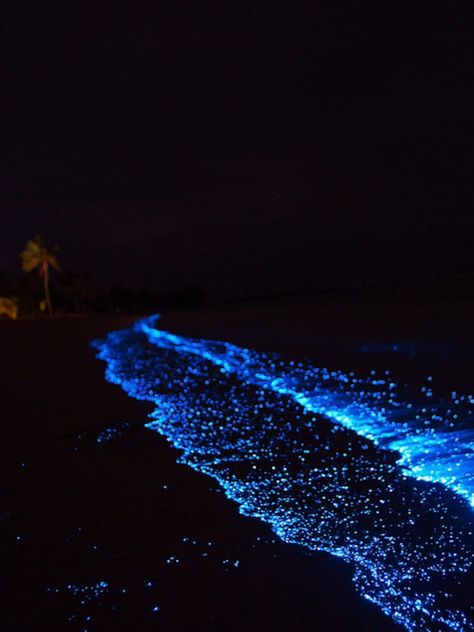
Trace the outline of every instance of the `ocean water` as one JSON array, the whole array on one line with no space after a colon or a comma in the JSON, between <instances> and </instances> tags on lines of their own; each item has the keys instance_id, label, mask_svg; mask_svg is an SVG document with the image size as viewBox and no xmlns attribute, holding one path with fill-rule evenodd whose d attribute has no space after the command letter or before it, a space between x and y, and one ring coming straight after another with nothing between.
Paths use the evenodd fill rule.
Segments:
<instances>
[{"instance_id":1,"label":"ocean water","mask_svg":"<svg viewBox=\"0 0 474 632\"><path fill-rule=\"evenodd\" d=\"M408 630L474 630L474 396L453 390L440 396L428 374L421 384L399 383L388 369L360 376L354 371L333 370L247 349L225 342L188 338L158 329L158 316L138 321L133 327L112 333L93 344L107 364L106 377L133 397L154 402L155 409L147 426L165 436L172 445L182 451L181 461L218 481L228 497L237 503L241 513L266 521L283 541L339 556L352 566L355 590Z\"/></svg>"}]
</instances>

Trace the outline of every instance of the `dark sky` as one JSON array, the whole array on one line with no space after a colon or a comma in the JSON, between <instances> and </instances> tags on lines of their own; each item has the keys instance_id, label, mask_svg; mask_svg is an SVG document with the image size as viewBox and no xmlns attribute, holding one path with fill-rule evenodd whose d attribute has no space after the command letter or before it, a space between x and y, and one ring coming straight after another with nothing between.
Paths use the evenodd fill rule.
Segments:
<instances>
[{"instance_id":1,"label":"dark sky","mask_svg":"<svg viewBox=\"0 0 474 632\"><path fill-rule=\"evenodd\" d=\"M89 1L27 2L17 0L1 4L1 70L0 269L13 270L24 241L38 232L61 245L62 265L88 269L101 283L168 289L187 283L201 284L217 297L303 289L322 285L456 272L474 268L473 171L473 2L317 2L201 2Z\"/></svg>"}]
</instances>

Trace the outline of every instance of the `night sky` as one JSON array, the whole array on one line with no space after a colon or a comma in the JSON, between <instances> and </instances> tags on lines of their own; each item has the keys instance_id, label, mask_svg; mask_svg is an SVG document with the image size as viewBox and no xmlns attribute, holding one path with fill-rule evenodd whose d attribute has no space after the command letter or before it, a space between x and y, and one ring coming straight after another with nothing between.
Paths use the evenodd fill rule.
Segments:
<instances>
[{"instance_id":1,"label":"night sky","mask_svg":"<svg viewBox=\"0 0 474 632\"><path fill-rule=\"evenodd\" d=\"M207 288L213 297L236 297L461 272L474 268L473 169L474 58L472 2L255 2L131 2L24 2L18 0L1 4L1 69L0 270L15 271L23 243L38 232L60 245L63 266L86 269L101 283L167 290L191 283Z\"/></svg>"}]
</instances>

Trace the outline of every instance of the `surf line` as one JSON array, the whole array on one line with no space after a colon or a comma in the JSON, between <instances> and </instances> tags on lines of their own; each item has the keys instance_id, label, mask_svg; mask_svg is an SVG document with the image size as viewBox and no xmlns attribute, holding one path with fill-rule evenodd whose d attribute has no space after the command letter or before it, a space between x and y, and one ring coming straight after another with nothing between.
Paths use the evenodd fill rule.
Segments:
<instances>
[{"instance_id":1,"label":"surf line","mask_svg":"<svg viewBox=\"0 0 474 632\"><path fill-rule=\"evenodd\" d=\"M400 454L397 462L404 475L423 481L441 484L466 500L474 510L474 427L455 427L460 415L456 412L456 406L462 405L470 415L474 400L473 395L461 396L454 391L452 401L433 403L431 388L421 388L426 398L431 398L431 402L402 402L398 394L398 385L391 380L387 370L381 380L373 371L370 377L361 379L341 371L332 371L294 362L280 362L277 356L268 356L227 342L187 338L156 328L159 314L135 322L134 329L145 334L150 343L158 347L198 356L217 366L223 373L232 374L239 380L268 388L279 394L289 397L310 412L321 415L371 441L375 446Z\"/></svg>"}]
</instances>

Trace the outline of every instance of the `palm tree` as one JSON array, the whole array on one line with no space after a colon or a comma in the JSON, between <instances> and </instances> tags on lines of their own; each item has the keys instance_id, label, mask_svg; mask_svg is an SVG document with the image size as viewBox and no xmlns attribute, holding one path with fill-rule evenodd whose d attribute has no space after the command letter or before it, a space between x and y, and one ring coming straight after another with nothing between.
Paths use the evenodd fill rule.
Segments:
<instances>
[{"instance_id":1,"label":"palm tree","mask_svg":"<svg viewBox=\"0 0 474 632\"><path fill-rule=\"evenodd\" d=\"M50 292L50 268L59 271L60 267L56 253L58 249L56 246L51 246L44 241L41 236L37 235L34 239L28 241L24 249L20 254L22 271L30 272L35 269L39 269L39 274L43 279L44 293L49 315L52 316L52 306Z\"/></svg>"}]
</instances>

